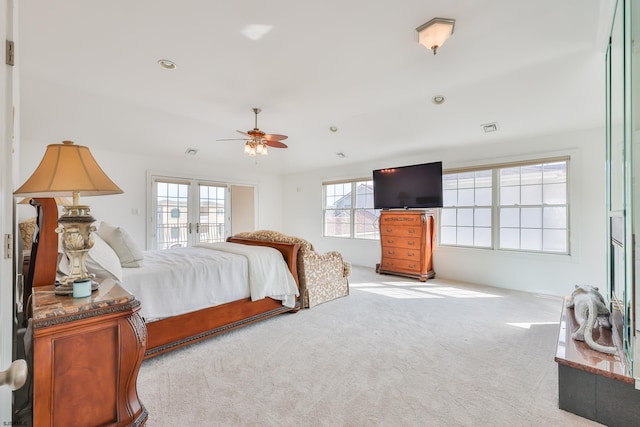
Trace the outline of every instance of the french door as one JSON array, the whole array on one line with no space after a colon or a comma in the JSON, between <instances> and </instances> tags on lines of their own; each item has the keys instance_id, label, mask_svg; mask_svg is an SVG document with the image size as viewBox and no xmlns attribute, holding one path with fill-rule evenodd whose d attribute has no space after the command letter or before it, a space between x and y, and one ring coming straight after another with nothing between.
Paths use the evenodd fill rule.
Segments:
<instances>
[{"instance_id":1,"label":"french door","mask_svg":"<svg viewBox=\"0 0 640 427\"><path fill-rule=\"evenodd\" d=\"M150 249L163 249L192 246L199 243L223 242L230 229L229 202L229 189L227 184L223 184L198 180L179 179L156 176L152 178L152 210L155 214L151 220L150 229Z\"/></svg>"}]
</instances>

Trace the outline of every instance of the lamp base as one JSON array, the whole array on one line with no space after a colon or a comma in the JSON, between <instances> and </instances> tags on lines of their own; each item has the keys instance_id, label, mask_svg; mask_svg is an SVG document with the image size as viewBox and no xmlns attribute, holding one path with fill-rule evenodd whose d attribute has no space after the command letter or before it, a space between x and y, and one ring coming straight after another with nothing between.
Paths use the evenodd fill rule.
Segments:
<instances>
[{"instance_id":1,"label":"lamp base","mask_svg":"<svg viewBox=\"0 0 640 427\"><path fill-rule=\"evenodd\" d=\"M61 278L59 281L64 287L58 292L57 288L55 293L64 292L69 293L70 288L72 294L73 281L80 279L92 279L96 276L87 272L85 261L89 251L94 246L94 240L91 234L96 228L92 225L95 220L89 213L89 206L83 205L74 205L70 206L64 206L63 215L58 218L59 227L55 231L62 235L62 243L65 253L69 260L69 274Z\"/></svg>"}]
</instances>

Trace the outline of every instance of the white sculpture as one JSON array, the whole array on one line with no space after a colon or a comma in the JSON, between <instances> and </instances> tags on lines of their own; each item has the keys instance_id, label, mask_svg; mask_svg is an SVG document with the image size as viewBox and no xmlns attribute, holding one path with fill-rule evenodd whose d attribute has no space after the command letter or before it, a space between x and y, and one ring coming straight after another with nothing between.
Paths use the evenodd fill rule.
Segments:
<instances>
[{"instance_id":1,"label":"white sculpture","mask_svg":"<svg viewBox=\"0 0 640 427\"><path fill-rule=\"evenodd\" d=\"M573 333L572 338L576 340L586 342L589 347L598 351L610 354L617 354L617 348L614 346L604 346L598 343L593 340L593 330L597 324L604 327L611 328L609 320L609 311L605 304L604 299L598 291L598 288L587 285L580 286L576 285L567 307L574 309L575 318L580 327Z\"/></svg>"}]
</instances>

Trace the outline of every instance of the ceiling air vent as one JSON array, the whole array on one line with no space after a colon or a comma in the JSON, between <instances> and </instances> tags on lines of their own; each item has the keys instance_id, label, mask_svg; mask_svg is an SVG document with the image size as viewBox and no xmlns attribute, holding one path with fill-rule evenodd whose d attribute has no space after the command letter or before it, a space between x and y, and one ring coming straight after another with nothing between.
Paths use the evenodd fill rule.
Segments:
<instances>
[{"instance_id":1,"label":"ceiling air vent","mask_svg":"<svg viewBox=\"0 0 640 427\"><path fill-rule=\"evenodd\" d=\"M498 129L497 123L493 122L495 123L489 123L483 124L481 125L485 133L496 132Z\"/></svg>"},{"instance_id":2,"label":"ceiling air vent","mask_svg":"<svg viewBox=\"0 0 640 427\"><path fill-rule=\"evenodd\" d=\"M185 154L189 155L193 155L194 156L198 153L198 149L190 148L188 148L185 152Z\"/></svg>"}]
</instances>

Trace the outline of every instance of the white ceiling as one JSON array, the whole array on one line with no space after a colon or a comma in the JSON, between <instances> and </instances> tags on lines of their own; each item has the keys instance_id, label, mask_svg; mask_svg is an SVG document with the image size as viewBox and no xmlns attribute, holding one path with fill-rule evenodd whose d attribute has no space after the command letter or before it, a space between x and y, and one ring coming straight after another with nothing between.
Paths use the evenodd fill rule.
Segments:
<instances>
[{"instance_id":1,"label":"white ceiling","mask_svg":"<svg viewBox=\"0 0 640 427\"><path fill-rule=\"evenodd\" d=\"M183 156L188 147L199 149L198 158L247 166L252 160L242 154L242 141L220 142L215 139L239 137L236 131L254 128L253 106L263 108L257 123L262 131L289 135L287 150L272 149L260 162L264 168L285 173L464 145L493 143L604 125L604 39L607 0L454 0L325 0L311 1L289 0L120 0L98 1L74 0L31 0L19 3L17 57L20 67L21 105L21 139L26 143L50 144L69 139L91 148L166 156ZM415 28L434 17L456 18L455 32L436 55L417 43ZM270 25L273 29L257 41L246 38L242 30L250 25ZM179 68L169 71L158 67L157 59L175 60ZM497 121L499 132L485 134L480 125ZM447 97L443 106L431 102L435 94ZM344 152L347 157L340 160L335 153Z\"/></svg>"}]
</instances>

